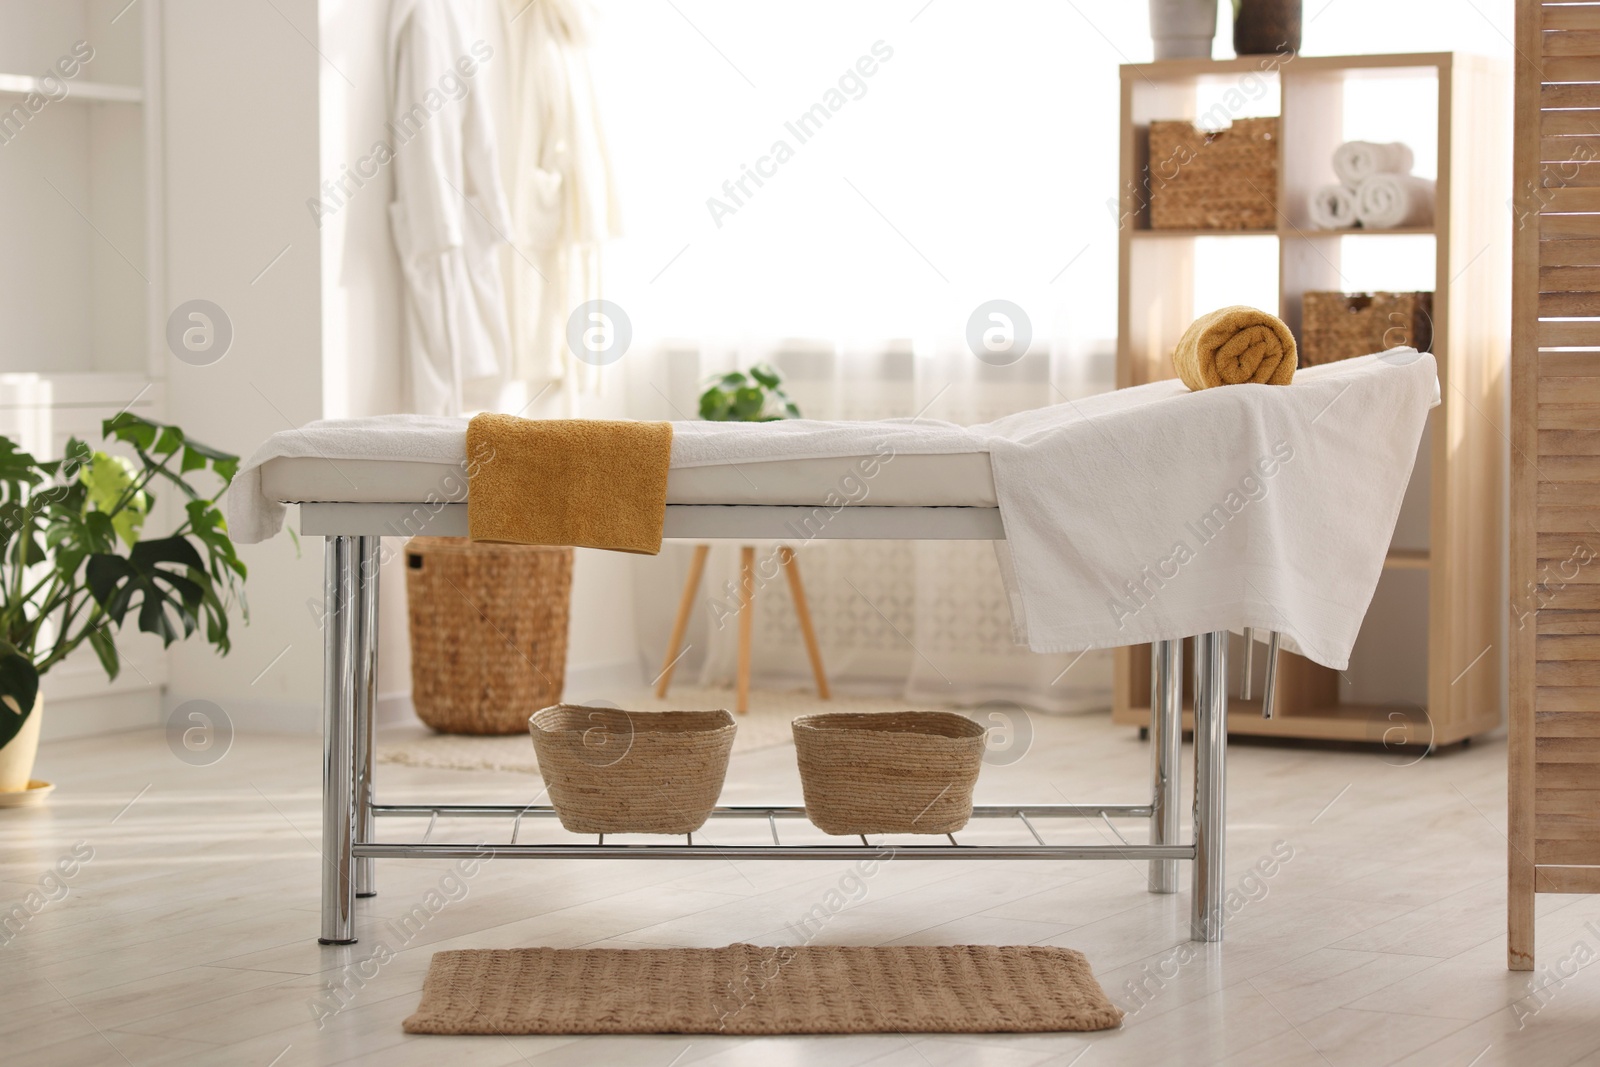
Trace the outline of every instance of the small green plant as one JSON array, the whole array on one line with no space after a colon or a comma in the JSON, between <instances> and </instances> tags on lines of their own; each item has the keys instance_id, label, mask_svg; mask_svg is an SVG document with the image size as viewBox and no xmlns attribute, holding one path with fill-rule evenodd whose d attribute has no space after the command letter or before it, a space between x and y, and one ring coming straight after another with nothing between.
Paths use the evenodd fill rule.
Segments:
<instances>
[{"instance_id":1,"label":"small green plant","mask_svg":"<svg viewBox=\"0 0 1600 1067\"><path fill-rule=\"evenodd\" d=\"M124 412L101 423L104 438L129 446L137 460L96 450L76 438L69 440L63 459L43 463L0 436L0 747L14 738L33 709L41 676L87 641L112 679L120 672L120 657L112 635L135 609L139 630L159 635L166 646L204 625L206 639L224 655L230 650L228 610L235 602L244 610L243 583L247 572L227 534L226 520L217 502L237 471L239 458L188 439L181 429ZM149 539L139 536L156 500L151 488L158 479L176 487L183 495L184 520L167 536ZM209 495L190 483L190 476L208 469L221 484Z\"/></svg>"},{"instance_id":2,"label":"small green plant","mask_svg":"<svg viewBox=\"0 0 1600 1067\"><path fill-rule=\"evenodd\" d=\"M736 371L713 377L700 397L699 410L701 417L709 421L733 421L762 422L801 417L800 412L781 387L781 378L769 364L755 364L747 373Z\"/></svg>"}]
</instances>

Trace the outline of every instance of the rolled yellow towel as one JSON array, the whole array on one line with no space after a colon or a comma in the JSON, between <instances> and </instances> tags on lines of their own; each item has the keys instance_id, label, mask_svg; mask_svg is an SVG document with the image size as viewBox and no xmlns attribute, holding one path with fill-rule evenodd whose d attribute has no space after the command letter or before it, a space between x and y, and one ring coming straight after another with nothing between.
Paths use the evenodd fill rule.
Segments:
<instances>
[{"instance_id":1,"label":"rolled yellow towel","mask_svg":"<svg viewBox=\"0 0 1600 1067\"><path fill-rule=\"evenodd\" d=\"M1292 333L1278 317L1255 308L1235 305L1214 311L1195 320L1184 333L1173 353L1173 365L1180 379L1193 391L1221 385L1248 383L1286 385L1291 384L1297 365L1297 349Z\"/></svg>"}]
</instances>

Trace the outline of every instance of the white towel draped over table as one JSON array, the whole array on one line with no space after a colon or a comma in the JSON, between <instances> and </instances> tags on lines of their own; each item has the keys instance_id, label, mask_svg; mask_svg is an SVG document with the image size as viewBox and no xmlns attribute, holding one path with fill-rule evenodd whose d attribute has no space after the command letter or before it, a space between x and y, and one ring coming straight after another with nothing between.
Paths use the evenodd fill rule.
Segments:
<instances>
[{"instance_id":1,"label":"white towel draped over table","mask_svg":"<svg viewBox=\"0 0 1600 1067\"><path fill-rule=\"evenodd\" d=\"M1378 581L1430 407L1439 402L1434 358L1409 349L1303 369L1290 386L1234 385L1191 393L1176 379L1113 392L967 427L920 418L861 422L685 423L674 426L673 468L810 458L989 452L1006 541L998 543L1018 641L1045 653L1117 646L1245 626L1283 632L1287 646L1330 668L1344 669ZM465 421L404 416L320 423L275 435L248 461L228 495L232 536L246 543L271 537L283 523L283 506L262 496L260 465L279 456L465 464Z\"/></svg>"}]
</instances>

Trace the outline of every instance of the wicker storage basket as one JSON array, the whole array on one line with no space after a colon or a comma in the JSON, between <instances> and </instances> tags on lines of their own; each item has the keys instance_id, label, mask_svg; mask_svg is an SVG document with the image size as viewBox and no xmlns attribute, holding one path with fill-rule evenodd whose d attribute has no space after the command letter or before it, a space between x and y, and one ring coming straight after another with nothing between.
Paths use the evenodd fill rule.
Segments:
<instances>
[{"instance_id":1,"label":"wicker storage basket","mask_svg":"<svg viewBox=\"0 0 1600 1067\"><path fill-rule=\"evenodd\" d=\"M830 834L849 835L876 833L949 833L962 828L971 816L972 794L986 746L985 727L973 720L955 713L910 711L891 713L834 713L800 717L792 722L807 816L817 827Z\"/></svg>"},{"instance_id":2,"label":"wicker storage basket","mask_svg":"<svg viewBox=\"0 0 1600 1067\"><path fill-rule=\"evenodd\" d=\"M1271 117L1236 119L1229 128L1206 132L1185 121L1152 121L1149 127L1149 182L1150 224L1153 229L1237 230L1275 228L1278 180L1279 119Z\"/></svg>"},{"instance_id":3,"label":"wicker storage basket","mask_svg":"<svg viewBox=\"0 0 1600 1067\"><path fill-rule=\"evenodd\" d=\"M1409 346L1427 352L1432 346L1432 292L1379 292L1371 293L1305 292L1303 296L1300 365L1316 365L1379 352L1398 346Z\"/></svg>"},{"instance_id":4,"label":"wicker storage basket","mask_svg":"<svg viewBox=\"0 0 1600 1067\"><path fill-rule=\"evenodd\" d=\"M728 711L630 712L612 708L561 704L536 712L528 721L540 769L561 825L570 832L687 834L702 827L720 794L736 729Z\"/></svg>"},{"instance_id":5,"label":"wicker storage basket","mask_svg":"<svg viewBox=\"0 0 1600 1067\"><path fill-rule=\"evenodd\" d=\"M516 734L524 730L530 713L560 700L564 683L573 552L569 548L473 543L461 538L421 537L407 542L407 592L411 650L412 696L417 716L436 731L465 734Z\"/></svg>"}]
</instances>

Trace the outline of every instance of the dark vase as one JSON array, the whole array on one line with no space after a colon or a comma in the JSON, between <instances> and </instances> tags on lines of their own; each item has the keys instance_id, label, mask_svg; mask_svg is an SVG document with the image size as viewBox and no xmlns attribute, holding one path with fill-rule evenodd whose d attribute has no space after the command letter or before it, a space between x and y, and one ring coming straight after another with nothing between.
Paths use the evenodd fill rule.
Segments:
<instances>
[{"instance_id":1,"label":"dark vase","mask_svg":"<svg viewBox=\"0 0 1600 1067\"><path fill-rule=\"evenodd\" d=\"M1239 0L1233 29L1234 50L1240 56L1298 52L1301 44L1302 0Z\"/></svg>"}]
</instances>

